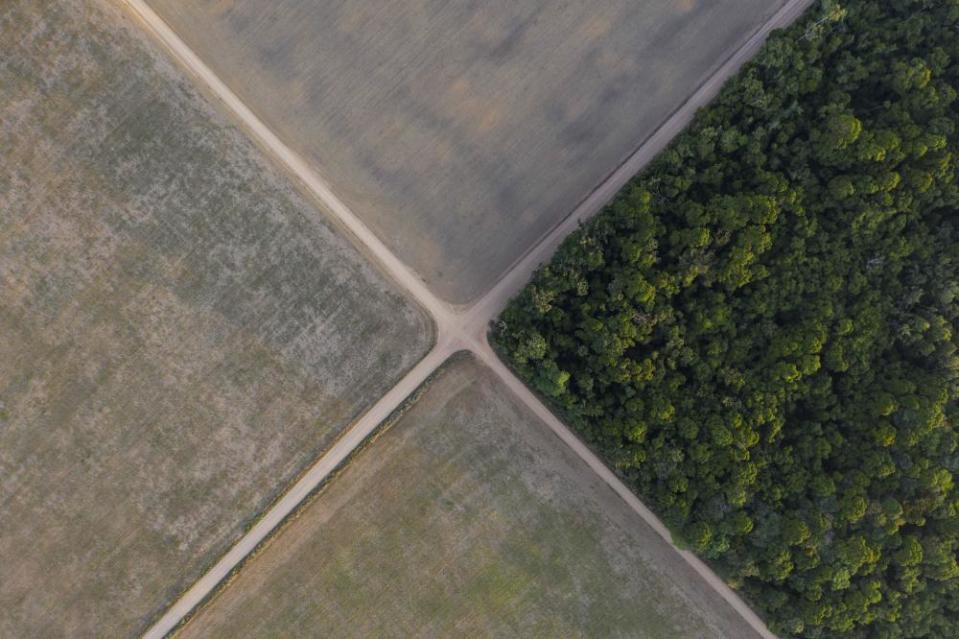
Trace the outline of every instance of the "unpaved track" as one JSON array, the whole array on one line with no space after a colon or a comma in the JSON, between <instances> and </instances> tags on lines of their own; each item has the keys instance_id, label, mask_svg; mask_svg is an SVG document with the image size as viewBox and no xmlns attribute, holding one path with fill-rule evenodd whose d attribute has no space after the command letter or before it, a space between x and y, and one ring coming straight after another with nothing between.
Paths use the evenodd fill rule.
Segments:
<instances>
[{"instance_id":1,"label":"unpaved track","mask_svg":"<svg viewBox=\"0 0 959 639\"><path fill-rule=\"evenodd\" d=\"M814 0L791 0L760 28L613 173L582 202L573 213L529 250L486 295L469 307L454 307L437 298L332 191L328 184L263 123L142 0L117 0L227 109L252 138L279 161L320 202L335 221L352 236L362 250L431 314L436 324L437 342L427 356L365 413L314 464L205 575L184 593L143 636L149 639L164 638L285 519L310 492L321 482L448 357L459 350L471 350L525 403L667 542L672 538L662 522L495 356L486 339L488 325L529 280L535 269L552 255L562 240L598 211L687 125L700 107L705 106L732 74L758 51L770 31L792 23ZM775 638L762 621L711 569L691 553L677 549L678 555L698 572L763 638Z\"/></svg>"}]
</instances>

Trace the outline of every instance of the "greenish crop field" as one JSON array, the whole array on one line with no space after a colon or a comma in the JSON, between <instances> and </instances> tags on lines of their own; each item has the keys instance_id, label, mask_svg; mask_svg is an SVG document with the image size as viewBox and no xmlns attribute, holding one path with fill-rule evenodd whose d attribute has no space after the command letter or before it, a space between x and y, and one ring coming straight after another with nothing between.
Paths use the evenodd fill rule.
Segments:
<instances>
[{"instance_id":1,"label":"greenish crop field","mask_svg":"<svg viewBox=\"0 0 959 639\"><path fill-rule=\"evenodd\" d=\"M321 636L326 637L491 636L506 637L641 637L652 639L755 637L751 629L653 530L485 368L463 353L450 360L410 409L366 448L204 608L181 631L180 638Z\"/></svg>"},{"instance_id":2,"label":"greenish crop field","mask_svg":"<svg viewBox=\"0 0 959 639\"><path fill-rule=\"evenodd\" d=\"M135 635L203 572L358 413L380 397L429 348L433 325L300 195L243 135L226 122L115 5L96 0L11 0L0 4L0 606L0 637L118 637Z\"/></svg>"},{"instance_id":3,"label":"greenish crop field","mask_svg":"<svg viewBox=\"0 0 959 639\"><path fill-rule=\"evenodd\" d=\"M439 297L461 305L480 297L545 233L563 219L637 148L753 31L782 6L785 0L522 0L451 1L417 0L219 0L215 1L147 0L150 6L283 141L313 165L351 209L369 225L398 257L420 274Z\"/></svg>"}]
</instances>

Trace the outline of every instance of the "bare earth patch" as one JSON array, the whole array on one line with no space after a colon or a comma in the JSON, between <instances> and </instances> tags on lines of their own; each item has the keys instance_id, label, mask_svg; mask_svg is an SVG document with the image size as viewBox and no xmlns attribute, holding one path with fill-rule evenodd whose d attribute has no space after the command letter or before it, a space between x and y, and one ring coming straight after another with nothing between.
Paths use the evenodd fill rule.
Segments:
<instances>
[{"instance_id":1,"label":"bare earth patch","mask_svg":"<svg viewBox=\"0 0 959 639\"><path fill-rule=\"evenodd\" d=\"M425 393L399 421L361 452L325 490L241 571L238 577L182 630L182 638L257 636L390 637L426 636L573 637L642 637L647 639L748 638L756 636L742 619L579 458L502 386L494 374L462 354L446 366Z\"/></svg>"},{"instance_id":2,"label":"bare earth patch","mask_svg":"<svg viewBox=\"0 0 959 639\"><path fill-rule=\"evenodd\" d=\"M96 0L10 0L0 5L0 511L0 637L114 637L135 635L235 539L247 524L361 411L379 397L428 349L432 326L422 312L407 301L276 172L250 143L217 113L114 6Z\"/></svg>"},{"instance_id":3,"label":"bare earth patch","mask_svg":"<svg viewBox=\"0 0 959 639\"><path fill-rule=\"evenodd\" d=\"M483 294L537 239L562 219L648 136L761 24L784 4L784 0L486 0L325 0L242 0L220 1L147 0L199 56L292 148L314 164L338 194L402 260L415 269L441 298L463 304Z\"/></svg>"}]
</instances>

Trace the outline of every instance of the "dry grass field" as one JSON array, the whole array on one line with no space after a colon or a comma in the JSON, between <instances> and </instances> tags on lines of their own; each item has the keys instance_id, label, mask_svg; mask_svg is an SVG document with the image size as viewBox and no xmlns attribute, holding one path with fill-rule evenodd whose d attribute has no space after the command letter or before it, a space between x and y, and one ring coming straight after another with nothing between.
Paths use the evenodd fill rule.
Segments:
<instances>
[{"instance_id":1,"label":"dry grass field","mask_svg":"<svg viewBox=\"0 0 959 639\"><path fill-rule=\"evenodd\" d=\"M249 143L217 113L113 5L97 0L6 0L0 8L0 638L132 636L242 533L243 528L361 411L378 398L429 348L432 326L423 313L405 300Z\"/></svg>"},{"instance_id":2,"label":"dry grass field","mask_svg":"<svg viewBox=\"0 0 959 639\"><path fill-rule=\"evenodd\" d=\"M421 0L206 0L148 0L149 4L283 140L314 164L348 205L444 299L462 304L479 296L546 231L564 217L645 138L757 27L781 6L784 0L525 0L453 1Z\"/></svg>"},{"instance_id":3,"label":"dry grass field","mask_svg":"<svg viewBox=\"0 0 959 639\"><path fill-rule=\"evenodd\" d=\"M243 569L237 578L181 631L181 639L252 637L641 637L645 639L754 638L746 623L561 441L501 385L492 373L462 354L447 365L424 394L401 419L359 454L340 475Z\"/></svg>"}]
</instances>

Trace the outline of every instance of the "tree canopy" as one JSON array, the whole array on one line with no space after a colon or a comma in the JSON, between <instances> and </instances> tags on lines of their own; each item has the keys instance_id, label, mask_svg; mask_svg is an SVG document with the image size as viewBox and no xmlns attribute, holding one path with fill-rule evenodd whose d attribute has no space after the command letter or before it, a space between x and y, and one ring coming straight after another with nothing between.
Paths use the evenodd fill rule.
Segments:
<instances>
[{"instance_id":1,"label":"tree canopy","mask_svg":"<svg viewBox=\"0 0 959 639\"><path fill-rule=\"evenodd\" d=\"M959 437L954 426L959 412L959 232L957 168L959 141L959 0L852 0L822 3L790 29L776 33L683 134L594 219L573 234L499 319L492 340L522 377L550 401L658 512L680 540L707 559L764 614L773 631L785 637L959 637Z\"/></svg>"}]
</instances>

